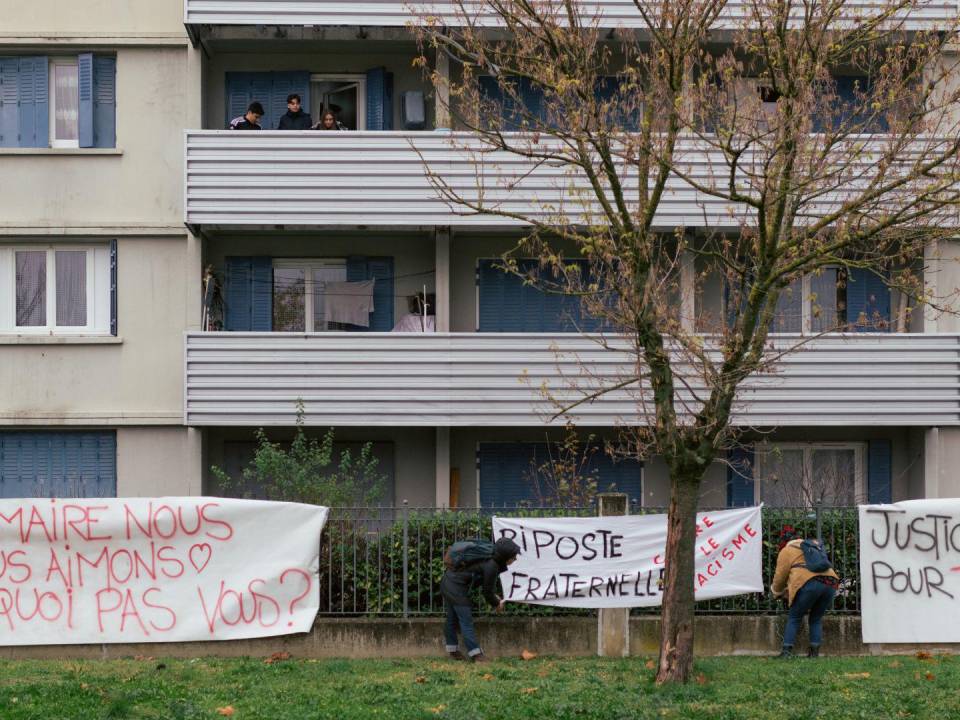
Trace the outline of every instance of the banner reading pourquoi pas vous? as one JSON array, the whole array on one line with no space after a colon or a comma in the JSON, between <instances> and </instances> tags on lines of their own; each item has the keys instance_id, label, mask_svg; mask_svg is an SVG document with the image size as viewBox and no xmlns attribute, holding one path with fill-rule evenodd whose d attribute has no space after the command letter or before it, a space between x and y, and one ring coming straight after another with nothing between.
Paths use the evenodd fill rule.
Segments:
<instances>
[{"instance_id":1,"label":"banner reading pourquoi pas vous?","mask_svg":"<svg viewBox=\"0 0 960 720\"><path fill-rule=\"evenodd\" d=\"M309 631L319 606L318 580L320 539L328 508L300 504L199 497L124 499L25 499L0 501L0 645L156 642L239 639Z\"/></svg>"},{"instance_id":2,"label":"banner reading pourquoi pas vous?","mask_svg":"<svg viewBox=\"0 0 960 720\"><path fill-rule=\"evenodd\" d=\"M500 577L507 601L572 607L601 608L652 606L661 604L667 527L666 515L657 515L574 518L493 518L494 538L511 537L522 549L521 556ZM697 520L695 595L700 600L763 590L761 559L762 540L760 506L742 509L700 513Z\"/></svg>"},{"instance_id":3,"label":"banner reading pourquoi pas vous?","mask_svg":"<svg viewBox=\"0 0 960 720\"><path fill-rule=\"evenodd\" d=\"M882 505L867 505L859 507L862 638L865 643L921 643L960 642L960 624L957 619L960 608L960 499L925 499Z\"/></svg>"}]
</instances>

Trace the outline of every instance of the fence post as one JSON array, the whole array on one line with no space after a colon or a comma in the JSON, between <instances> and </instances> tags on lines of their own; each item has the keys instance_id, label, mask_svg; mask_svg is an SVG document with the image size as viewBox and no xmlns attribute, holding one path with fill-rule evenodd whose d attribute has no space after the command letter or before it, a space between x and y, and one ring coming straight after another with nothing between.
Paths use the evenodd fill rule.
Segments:
<instances>
[{"instance_id":1,"label":"fence post","mask_svg":"<svg viewBox=\"0 0 960 720\"><path fill-rule=\"evenodd\" d=\"M816 530L817 540L819 542L823 545L822 520L823 494L821 493L817 500L815 507Z\"/></svg>"},{"instance_id":2,"label":"fence post","mask_svg":"<svg viewBox=\"0 0 960 720\"><path fill-rule=\"evenodd\" d=\"M598 657L629 657L629 608L600 608L598 612ZM598 517L629 515L627 495L622 493L602 493L597 495L598 501Z\"/></svg>"},{"instance_id":3,"label":"fence post","mask_svg":"<svg viewBox=\"0 0 960 720\"><path fill-rule=\"evenodd\" d=\"M402 546L402 587L403 617L407 618L409 614L408 594L409 566L409 559L408 557L409 551L408 502L405 498L403 501L403 523Z\"/></svg>"}]
</instances>

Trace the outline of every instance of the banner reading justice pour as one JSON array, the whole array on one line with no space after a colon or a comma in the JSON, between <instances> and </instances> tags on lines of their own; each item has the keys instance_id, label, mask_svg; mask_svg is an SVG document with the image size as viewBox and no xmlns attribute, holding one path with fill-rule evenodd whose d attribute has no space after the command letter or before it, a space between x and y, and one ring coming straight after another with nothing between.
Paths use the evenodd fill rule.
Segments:
<instances>
[{"instance_id":1,"label":"banner reading justice pour","mask_svg":"<svg viewBox=\"0 0 960 720\"><path fill-rule=\"evenodd\" d=\"M0 645L157 642L251 638L309 631L319 607L318 581L320 536L327 516L327 508L299 504L199 497L145 499L29 499L0 501Z\"/></svg>"},{"instance_id":2,"label":"banner reading justice pour","mask_svg":"<svg viewBox=\"0 0 960 720\"><path fill-rule=\"evenodd\" d=\"M574 607L597 608L652 606L661 604L667 524L665 515L655 515L584 518L493 518L494 538L506 537L514 539L522 549L521 557L500 577L507 601ZM763 590L761 559L762 540L760 506L742 509L700 513L697 525L695 595L700 600Z\"/></svg>"}]
</instances>

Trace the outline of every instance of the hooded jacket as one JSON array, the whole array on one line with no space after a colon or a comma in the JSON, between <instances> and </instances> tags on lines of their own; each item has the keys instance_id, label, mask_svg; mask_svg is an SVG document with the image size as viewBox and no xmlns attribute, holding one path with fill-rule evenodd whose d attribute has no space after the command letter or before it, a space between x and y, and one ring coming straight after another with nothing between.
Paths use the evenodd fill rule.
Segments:
<instances>
[{"instance_id":1,"label":"hooded jacket","mask_svg":"<svg viewBox=\"0 0 960 720\"><path fill-rule=\"evenodd\" d=\"M502 538L495 542L493 558L475 563L460 571L446 570L440 584L441 593L446 602L455 606L471 606L469 594L472 588L479 585L486 601L492 606L496 606L500 603L496 591L496 583L500 574L506 570L508 561L520 554L521 548L510 539Z\"/></svg>"},{"instance_id":2,"label":"hooded jacket","mask_svg":"<svg viewBox=\"0 0 960 720\"><path fill-rule=\"evenodd\" d=\"M277 130L309 130L312 125L312 117L301 109L294 113L289 110L280 118Z\"/></svg>"}]
</instances>

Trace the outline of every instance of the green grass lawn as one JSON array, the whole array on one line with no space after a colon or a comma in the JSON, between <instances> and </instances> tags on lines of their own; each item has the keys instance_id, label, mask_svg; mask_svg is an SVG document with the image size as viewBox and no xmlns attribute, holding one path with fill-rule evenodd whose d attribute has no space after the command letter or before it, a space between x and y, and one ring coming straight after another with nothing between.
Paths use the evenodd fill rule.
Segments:
<instances>
[{"instance_id":1,"label":"green grass lawn","mask_svg":"<svg viewBox=\"0 0 960 720\"><path fill-rule=\"evenodd\" d=\"M0 719L5 720L80 718L152 718L168 720L232 717L238 720L261 718L275 720L387 718L534 718L541 720L569 718L672 718L797 720L803 718L934 718L946 720L960 716L960 657L907 657L777 660L762 658L716 658L697 661L697 681L685 687L658 688L653 685L653 663L644 657L627 660L571 659L498 660L476 666L444 660L362 661L283 661L199 659L190 661L151 659L116 661L0 661Z\"/></svg>"}]
</instances>

